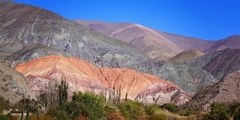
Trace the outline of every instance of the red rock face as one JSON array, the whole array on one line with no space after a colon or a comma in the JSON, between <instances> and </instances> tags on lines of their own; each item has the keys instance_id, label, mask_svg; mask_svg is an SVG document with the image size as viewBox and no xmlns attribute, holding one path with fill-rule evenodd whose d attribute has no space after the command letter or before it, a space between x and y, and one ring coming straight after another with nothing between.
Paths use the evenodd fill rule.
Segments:
<instances>
[{"instance_id":1,"label":"red rock face","mask_svg":"<svg viewBox=\"0 0 240 120\"><path fill-rule=\"evenodd\" d=\"M28 80L30 86L33 91L37 94L42 93L40 92L45 92L48 88L51 82L58 82L61 80L62 76L66 77L69 87L69 92L71 93L75 91L92 91L98 93L102 91L111 91L119 89L121 90L121 99L124 99L127 93L127 98L133 100L137 98L141 93L148 94L152 93L151 86L158 85L154 90L154 94L160 94L165 96L171 99L163 100L159 100L159 104L170 102L172 97L180 90L177 86L169 82L163 80L155 76L147 74L140 73L130 69L124 69L116 68L112 69L108 68L99 68L94 66L87 62L78 59L73 57L50 56L46 56L38 59L33 60L29 62L17 65L15 69L26 76ZM143 99L148 96L142 96ZM144 102L146 102L140 99L136 99Z\"/></svg>"}]
</instances>

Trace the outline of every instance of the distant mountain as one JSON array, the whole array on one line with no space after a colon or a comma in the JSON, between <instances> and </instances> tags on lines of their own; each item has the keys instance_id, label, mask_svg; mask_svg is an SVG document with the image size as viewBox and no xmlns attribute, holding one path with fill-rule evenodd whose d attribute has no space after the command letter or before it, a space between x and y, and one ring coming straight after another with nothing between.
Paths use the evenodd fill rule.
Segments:
<instances>
[{"instance_id":1,"label":"distant mountain","mask_svg":"<svg viewBox=\"0 0 240 120\"><path fill-rule=\"evenodd\" d=\"M198 58L193 59L189 60L187 60L183 63L199 68L200 68L207 71L213 75L216 79L219 79L233 72L240 70L240 49L226 49L219 51L209 54L207 54Z\"/></svg>"},{"instance_id":2,"label":"distant mountain","mask_svg":"<svg viewBox=\"0 0 240 120\"><path fill-rule=\"evenodd\" d=\"M174 34L169 33L165 32L159 31L157 32L165 37L165 38L173 43L184 51L193 50L198 50L204 53L204 51L212 45L213 45L213 41L207 41L202 39L191 37L190 37Z\"/></svg>"},{"instance_id":3,"label":"distant mountain","mask_svg":"<svg viewBox=\"0 0 240 120\"><path fill-rule=\"evenodd\" d=\"M196 50L188 50L190 51L185 51L180 53L173 57L168 60L168 61L175 62L182 62L190 59L197 58L204 55L205 54L201 52Z\"/></svg>"},{"instance_id":4,"label":"distant mountain","mask_svg":"<svg viewBox=\"0 0 240 120\"><path fill-rule=\"evenodd\" d=\"M161 59L165 59L172 56L176 55L178 53L184 51L170 41L168 40L156 31L152 29L138 24L124 23L106 23L98 21L87 21L77 20L76 22L84 25L104 34L109 36L131 44L135 46L148 55L153 58L161 57Z\"/></svg>"},{"instance_id":5,"label":"distant mountain","mask_svg":"<svg viewBox=\"0 0 240 120\"><path fill-rule=\"evenodd\" d=\"M163 80L155 76L148 74L140 73L130 69L126 69L116 68L112 69L106 68L98 68L94 66L89 63L76 58L71 57L51 56L45 56L28 62L17 65L15 69L26 76L30 85L32 90L37 94L38 94L47 90L50 82L51 81L59 82L61 80L62 76L66 77L67 83L68 81L70 95L76 91L92 91L98 93L105 93L114 92L114 88L117 92L120 88L121 95L121 99L125 99L127 94L127 99L134 100L140 92L150 89L155 91L156 95L151 96L151 94L145 93L149 95L140 97L144 99L149 99L148 102L144 101L142 102L149 103L158 103L160 104L172 102L171 100L178 99L178 101L174 101L174 103L179 104L183 104L190 99L190 96L188 95L175 85L169 82ZM157 88L153 89L149 86L157 85ZM176 94L180 92L182 94L176 98ZM143 99L139 99L140 101Z\"/></svg>"},{"instance_id":6,"label":"distant mountain","mask_svg":"<svg viewBox=\"0 0 240 120\"><path fill-rule=\"evenodd\" d=\"M2 61L0 61L0 96L4 98L4 99L9 101L11 103L9 104L14 104L18 102L22 99L25 98L36 99L36 98L32 91L29 87L25 77L23 75L16 71L12 68Z\"/></svg>"},{"instance_id":7,"label":"distant mountain","mask_svg":"<svg viewBox=\"0 0 240 120\"><path fill-rule=\"evenodd\" d=\"M212 86L210 86L196 93L193 97L185 106L192 107L204 110L210 110L210 104L214 102L221 102L228 103L238 101L240 100L240 91L239 87L240 79L240 71L236 71L236 72L230 74L221 80L217 83Z\"/></svg>"},{"instance_id":8,"label":"distant mountain","mask_svg":"<svg viewBox=\"0 0 240 120\"><path fill-rule=\"evenodd\" d=\"M152 58L156 58L160 60L165 60L181 52L191 50L198 50L204 53L210 53L227 48L240 48L240 35L237 35L226 38L221 40L215 41L208 41L192 37L188 37L169 33L164 32L152 29L138 24L124 23L109 23L100 21L96 21L76 20L76 22L86 26L104 34L126 42L131 44L137 47Z\"/></svg>"},{"instance_id":9,"label":"distant mountain","mask_svg":"<svg viewBox=\"0 0 240 120\"><path fill-rule=\"evenodd\" d=\"M221 40L217 41L214 42L213 45L204 51L206 53L211 53L213 52L222 50L227 48L238 49L236 48L240 49L240 35L233 35L235 36L231 36Z\"/></svg>"}]
</instances>

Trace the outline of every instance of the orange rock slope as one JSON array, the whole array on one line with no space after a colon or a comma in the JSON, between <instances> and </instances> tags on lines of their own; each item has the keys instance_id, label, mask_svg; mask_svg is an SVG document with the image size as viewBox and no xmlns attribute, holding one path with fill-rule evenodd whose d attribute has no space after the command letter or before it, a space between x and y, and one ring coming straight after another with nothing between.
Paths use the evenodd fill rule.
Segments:
<instances>
[{"instance_id":1,"label":"orange rock slope","mask_svg":"<svg viewBox=\"0 0 240 120\"><path fill-rule=\"evenodd\" d=\"M124 99L127 93L127 98L134 100L140 93L149 89L158 93L158 96L166 98L161 103L171 102L171 98L178 92L182 90L172 83L163 80L155 76L148 74L140 73L130 69L126 69L116 68L112 69L108 68L100 68L96 67L89 63L74 57L50 56L46 56L41 58L36 59L29 62L17 65L15 69L26 76L28 80L30 86L35 93L35 94L39 94L41 92L45 92L48 88L50 82L59 82L63 76L66 78L69 86L69 92L71 93L77 91L83 91L81 92L88 91L98 92L105 91L113 91L113 89L121 89L121 99ZM161 89L157 88L154 91L150 86L155 84L159 84L159 87L163 86ZM147 99L153 99L156 95L152 96L147 95ZM183 99L189 99L188 97L184 96ZM149 100L153 102L155 101Z\"/></svg>"}]
</instances>

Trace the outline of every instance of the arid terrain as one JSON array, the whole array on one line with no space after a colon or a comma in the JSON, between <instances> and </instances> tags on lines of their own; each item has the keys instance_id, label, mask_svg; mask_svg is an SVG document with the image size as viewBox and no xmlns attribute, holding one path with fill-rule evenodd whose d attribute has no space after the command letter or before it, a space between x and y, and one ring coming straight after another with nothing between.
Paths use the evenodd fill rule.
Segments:
<instances>
[{"instance_id":1,"label":"arid terrain","mask_svg":"<svg viewBox=\"0 0 240 120\"><path fill-rule=\"evenodd\" d=\"M196 111L204 111L210 113L202 113L206 116L211 113L211 105L217 102L225 104L225 108L240 100L240 91L239 87L240 81L240 35L227 36L219 40L211 41L169 33L154 29L138 24L125 22L113 23L100 21L80 20L70 20L53 12L38 7L7 1L0 1L0 93L0 99L3 104L7 103L19 109L25 110L25 106L29 107L30 101L35 101L37 105L41 105L47 108L53 108L54 112L45 110L46 115L57 118L59 117L57 111L71 110L63 114L73 119L96 119L100 117L87 117L95 114L83 110L89 109L102 108L97 106L91 107L87 106L91 98L95 99L91 101L104 101L105 118L110 119L115 118L121 120L129 117L131 112L135 109L145 111L135 119L149 119L155 115L161 116L163 114L169 119L195 119L199 117ZM82 110L81 112L73 110L73 106ZM180 108L172 112L170 108L177 107ZM197 110L189 115L189 110ZM1 108L0 113L8 108ZM232 117L239 112L228 115ZM34 108L35 112L38 113L38 108ZM99 95L103 95L104 97L98 99ZM136 106L144 106L141 108L136 108ZM127 108L121 108L126 104ZM123 110L129 110L126 114ZM154 105L159 106L154 109ZM239 110L236 106L235 111ZM91 92L95 94L87 93Z\"/></svg>"}]
</instances>

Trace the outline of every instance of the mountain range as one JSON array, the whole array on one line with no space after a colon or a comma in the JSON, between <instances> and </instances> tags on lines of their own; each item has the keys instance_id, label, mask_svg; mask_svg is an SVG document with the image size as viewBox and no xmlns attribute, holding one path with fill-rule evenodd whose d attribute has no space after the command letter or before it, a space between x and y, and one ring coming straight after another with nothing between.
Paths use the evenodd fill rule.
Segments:
<instances>
[{"instance_id":1,"label":"mountain range","mask_svg":"<svg viewBox=\"0 0 240 120\"><path fill-rule=\"evenodd\" d=\"M169 102L181 105L185 103L194 95L193 100L199 96L203 96L207 99L202 93L206 95L213 93L208 86L222 86L223 79L232 82L227 76L231 76L240 70L240 50L240 35L235 35L216 41L208 41L192 37L188 37L164 32L143 26L139 24L125 23L111 23L96 21L77 20L75 21L69 20L53 12L36 7L12 2L0 2L0 56L2 60L1 65L2 77L1 94L6 100L15 97L19 98L12 103L19 101L21 98L29 96L35 99L35 96L47 91L50 82L59 82L64 75L70 87L69 92L82 91L89 91L93 90L98 93L105 90L109 94L121 88L122 100L127 93L128 99L135 100L139 100L145 103L156 103L161 104ZM10 87L4 84L10 82ZM9 71L15 74L9 75ZM15 88L19 88L17 93ZM201 104L200 108L206 104Z\"/></svg>"},{"instance_id":2,"label":"mountain range","mask_svg":"<svg viewBox=\"0 0 240 120\"><path fill-rule=\"evenodd\" d=\"M77 23L84 25L104 34L108 36L113 37L120 40L131 44L135 46L152 58L156 58L162 60L166 60L170 57L172 57L177 54L184 51L191 50L198 50L204 53L210 53L227 48L240 48L240 44L239 39L240 39L240 35L236 35L228 37L227 38L216 41L207 41L205 40L192 37L180 36L181 35L172 34L149 28L138 24L126 23L108 23L100 21L96 21L76 20Z\"/></svg>"},{"instance_id":3,"label":"mountain range","mask_svg":"<svg viewBox=\"0 0 240 120\"><path fill-rule=\"evenodd\" d=\"M2 10L0 21L1 27L0 33L1 49L2 56L5 56L4 60L9 63L13 67L20 63L33 59L47 55L60 55L77 57L87 61L99 67L122 68L130 68L137 71L151 74L172 82L177 85L189 94L194 94L199 89L207 85L211 85L217 81L212 76L212 75L206 71L183 64L179 64L164 62L159 62L149 57L139 49L130 44L107 36L77 23L66 19L50 11L27 5L19 4L8 2L2 2L0 6ZM191 82L193 81L199 81L197 82Z\"/></svg>"}]
</instances>

